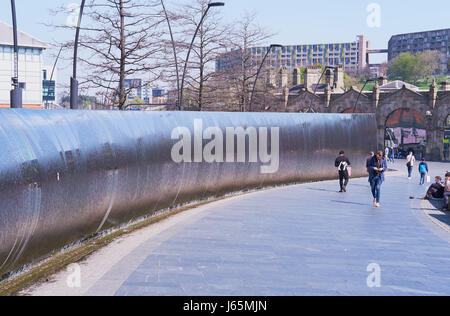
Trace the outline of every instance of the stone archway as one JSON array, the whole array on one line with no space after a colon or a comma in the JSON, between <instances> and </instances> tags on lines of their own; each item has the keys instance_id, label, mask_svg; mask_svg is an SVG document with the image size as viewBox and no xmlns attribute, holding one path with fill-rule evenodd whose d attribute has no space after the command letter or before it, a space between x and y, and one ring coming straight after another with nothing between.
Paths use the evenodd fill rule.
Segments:
<instances>
[{"instance_id":1,"label":"stone archway","mask_svg":"<svg viewBox=\"0 0 450 316\"><path fill-rule=\"evenodd\" d=\"M442 154L442 159L446 161L450 161L450 113L449 111L445 119L440 119L437 124L439 124L436 133L436 140L435 142L437 147L441 146L440 151Z\"/></svg>"},{"instance_id":2,"label":"stone archway","mask_svg":"<svg viewBox=\"0 0 450 316\"><path fill-rule=\"evenodd\" d=\"M447 147L444 143L445 138L450 138L450 123L448 121L450 114L450 104L448 103L449 97L438 100L434 109L431 113L433 118L430 118L430 130L431 130L429 142L430 147L429 152L429 159L436 160L440 160L445 159L445 155L450 161L450 153L447 152L450 146L450 143Z\"/></svg>"},{"instance_id":3,"label":"stone archway","mask_svg":"<svg viewBox=\"0 0 450 316\"><path fill-rule=\"evenodd\" d=\"M400 109L406 109L413 110L420 113L420 117L426 117L426 113L433 110L424 98L419 94L410 90L403 88L381 99L378 107L376 113L378 128L378 143L380 148L385 146L386 128L386 123L390 115L394 112ZM428 136L433 135L431 126L426 121L426 133L427 137L426 146L426 153L428 154L431 150L430 145L433 143L428 141Z\"/></svg>"},{"instance_id":4,"label":"stone archway","mask_svg":"<svg viewBox=\"0 0 450 316\"><path fill-rule=\"evenodd\" d=\"M426 157L427 126L425 116L414 109L408 108L400 108L395 110L387 116L384 126L385 126L383 147L396 148L398 152L403 153L411 151L415 152L417 158Z\"/></svg>"}]
</instances>

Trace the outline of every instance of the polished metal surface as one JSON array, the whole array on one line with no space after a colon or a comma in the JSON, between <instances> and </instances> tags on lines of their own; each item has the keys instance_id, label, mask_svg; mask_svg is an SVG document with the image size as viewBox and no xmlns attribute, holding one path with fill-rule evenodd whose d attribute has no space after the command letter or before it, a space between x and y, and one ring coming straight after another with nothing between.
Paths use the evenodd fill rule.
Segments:
<instances>
[{"instance_id":1,"label":"polished metal surface","mask_svg":"<svg viewBox=\"0 0 450 316\"><path fill-rule=\"evenodd\" d=\"M376 149L376 125L374 115L226 113L166 112L72 111L41 111L22 109L1 109L0 114L0 273L8 272L45 255L70 243L111 227L174 205L244 189L284 183L336 178L335 158L340 150L345 150L353 165L353 176L366 176L365 163L367 152ZM256 162L250 162L256 151L248 152L250 138L246 138L245 162L236 162L237 139L232 153L226 151L229 140L226 136L227 129L240 127L245 131L256 130L259 134L257 145L264 139L269 139L269 152L277 149L271 138L279 127L279 168L273 173L262 173L262 167L270 164L261 158L261 146L257 146L260 159ZM219 156L223 145L225 162L174 162L172 155L173 148L181 140L175 136L183 131L192 134L190 140L193 157L196 148L207 149L211 140L196 141L195 135L206 138L209 127L216 127L215 139L224 134L224 142L218 141L215 151L209 151ZM195 131L194 123L201 120L203 129ZM265 127L268 131L268 136L261 132ZM186 147L179 154L186 154Z\"/></svg>"}]
</instances>

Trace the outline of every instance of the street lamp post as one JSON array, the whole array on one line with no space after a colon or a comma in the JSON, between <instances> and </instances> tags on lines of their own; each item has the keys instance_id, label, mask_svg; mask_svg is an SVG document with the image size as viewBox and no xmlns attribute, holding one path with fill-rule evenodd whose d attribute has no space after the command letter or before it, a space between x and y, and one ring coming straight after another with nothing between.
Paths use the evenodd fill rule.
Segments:
<instances>
[{"instance_id":1,"label":"street lamp post","mask_svg":"<svg viewBox=\"0 0 450 316\"><path fill-rule=\"evenodd\" d=\"M179 110L183 110L183 94L185 78L190 55L195 40L198 32L203 23L204 20L211 7L220 7L225 5L225 3L221 2L213 2L208 4L208 6L201 19L200 22L197 27L191 42L187 55L186 59L182 78L180 91L179 92L180 96L179 101Z\"/></svg>"},{"instance_id":2,"label":"street lamp post","mask_svg":"<svg viewBox=\"0 0 450 316\"><path fill-rule=\"evenodd\" d=\"M359 94L358 95L356 102L354 106L353 111L352 113L355 114L357 109L359 100L361 95L364 90L364 89L369 82L374 82L378 80L378 78L371 78L367 79Z\"/></svg>"},{"instance_id":3,"label":"street lamp post","mask_svg":"<svg viewBox=\"0 0 450 316\"><path fill-rule=\"evenodd\" d=\"M178 62L175 43L172 29L169 17L163 0L161 0L161 3L165 16L167 22L170 35L171 39L175 65L176 70L177 84L177 92L178 90L177 97L177 103L176 105L179 109L180 91L180 84L179 71Z\"/></svg>"},{"instance_id":4,"label":"street lamp post","mask_svg":"<svg viewBox=\"0 0 450 316\"><path fill-rule=\"evenodd\" d=\"M61 54L62 50L63 50L64 46L61 46L60 50L59 51L54 64L52 70L49 82L50 85L52 81L53 80L54 72ZM46 108L48 108L49 103L48 100L50 93L50 87L49 85L47 92Z\"/></svg>"},{"instance_id":5,"label":"street lamp post","mask_svg":"<svg viewBox=\"0 0 450 316\"><path fill-rule=\"evenodd\" d=\"M322 73L316 86L314 90L313 98L314 96L316 96L317 91L318 87L320 84L324 75L327 71L327 70L334 69L334 70L338 69L338 67L330 66L325 66L325 68ZM313 113L312 106L313 108L313 100L315 99L311 98L311 102L308 111L308 113Z\"/></svg>"},{"instance_id":6,"label":"street lamp post","mask_svg":"<svg viewBox=\"0 0 450 316\"><path fill-rule=\"evenodd\" d=\"M425 149L425 157L427 160L431 160L436 157L431 157L431 153L426 150L430 147L429 144L431 144L432 140L433 119L433 113L430 111L426 111L425 115L426 127L426 132ZM446 160L445 154L445 144L442 152L444 160Z\"/></svg>"},{"instance_id":7,"label":"street lamp post","mask_svg":"<svg viewBox=\"0 0 450 316\"><path fill-rule=\"evenodd\" d=\"M275 44L271 44L269 48L265 55L257 72L253 87L252 93L251 96L249 108L249 112L253 112L253 101L257 83L259 75L269 54L273 48L280 48L283 46L281 45Z\"/></svg>"},{"instance_id":8,"label":"street lamp post","mask_svg":"<svg viewBox=\"0 0 450 316\"><path fill-rule=\"evenodd\" d=\"M79 16L76 30L74 46L73 70L73 76L71 77L70 88L70 108L73 109L78 109L78 82L76 78L77 76L77 67L79 35L82 17L85 4L85 0L82 0L80 8Z\"/></svg>"},{"instance_id":9,"label":"street lamp post","mask_svg":"<svg viewBox=\"0 0 450 316\"><path fill-rule=\"evenodd\" d=\"M14 76L12 79L12 83L13 89L10 93L10 103L11 108L22 108L22 90L19 85L18 72L18 37L16 13L15 4L15 0L11 0L11 6L13 25L13 30L14 52Z\"/></svg>"}]
</instances>

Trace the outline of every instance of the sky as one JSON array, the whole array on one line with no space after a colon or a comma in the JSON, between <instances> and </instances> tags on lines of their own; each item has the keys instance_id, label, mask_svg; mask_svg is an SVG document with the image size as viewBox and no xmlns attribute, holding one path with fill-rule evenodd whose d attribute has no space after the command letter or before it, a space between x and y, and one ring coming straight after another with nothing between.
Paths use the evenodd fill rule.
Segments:
<instances>
[{"instance_id":1,"label":"sky","mask_svg":"<svg viewBox=\"0 0 450 316\"><path fill-rule=\"evenodd\" d=\"M268 45L272 43L290 45L349 42L356 40L356 36L362 34L367 36L372 48L387 48L391 35L445 28L450 28L450 1L444 0L325 0L318 1L284 0L220 0L226 3L225 7L213 9L223 11L226 23L234 21L246 12L254 12L258 14L257 19L260 25L276 34ZM42 40L50 43L55 40L62 40L71 34L51 31L45 24L54 23L65 23L66 14L61 14L56 17L50 14L50 9L61 6L66 7L73 3L82 2L78 0L16 0L19 29ZM10 0L1 0L0 13L0 20L11 24ZM66 69L60 69L59 80L69 80L70 71L66 73ZM47 65L52 65L54 60L49 51L44 58ZM372 62L384 62L387 56L382 55L373 57ZM168 7L188 0L166 0Z\"/></svg>"}]
</instances>

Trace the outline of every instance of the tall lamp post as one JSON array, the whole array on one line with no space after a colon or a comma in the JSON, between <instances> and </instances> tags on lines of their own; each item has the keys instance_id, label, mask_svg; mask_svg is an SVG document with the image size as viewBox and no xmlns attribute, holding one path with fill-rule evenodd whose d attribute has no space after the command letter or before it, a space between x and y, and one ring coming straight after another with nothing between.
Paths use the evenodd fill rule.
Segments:
<instances>
[{"instance_id":1,"label":"tall lamp post","mask_svg":"<svg viewBox=\"0 0 450 316\"><path fill-rule=\"evenodd\" d=\"M325 68L322 73L316 86L314 90L314 92L313 96L316 96L317 91L318 87L319 86L321 82L323 77L328 70L334 69L334 70L338 69L338 67L332 66L325 66ZM313 104L313 98L311 98L311 102L308 111L308 113L313 113L313 108L312 110Z\"/></svg>"},{"instance_id":2,"label":"tall lamp post","mask_svg":"<svg viewBox=\"0 0 450 316\"><path fill-rule=\"evenodd\" d=\"M251 96L249 108L249 112L253 112L253 101L257 83L259 75L269 54L272 50L274 48L281 48L282 46L283 45L275 44L271 44L269 48L267 52L266 52L259 68L256 75Z\"/></svg>"},{"instance_id":3,"label":"tall lamp post","mask_svg":"<svg viewBox=\"0 0 450 316\"><path fill-rule=\"evenodd\" d=\"M435 158L431 156L432 152L427 152L427 148L429 148L432 141L432 137L433 119L433 113L430 111L426 111L425 115L426 127L426 133L425 148L425 152L424 156L426 160L431 160ZM445 149L445 143L444 145L443 152L442 152L444 160L446 160Z\"/></svg>"},{"instance_id":4,"label":"tall lamp post","mask_svg":"<svg viewBox=\"0 0 450 316\"><path fill-rule=\"evenodd\" d=\"M359 100L361 95L362 95L363 92L365 87L366 87L369 82L374 82L378 80L378 78L371 78L367 79L359 94L358 95L356 102L354 106L353 111L352 113L355 114L357 109Z\"/></svg>"},{"instance_id":5,"label":"tall lamp post","mask_svg":"<svg viewBox=\"0 0 450 316\"><path fill-rule=\"evenodd\" d=\"M50 77L49 84L51 84L52 80L53 80L54 72L60 57L62 51L64 47L65 46L61 46L61 47L59 51L52 69L51 75ZM47 92L47 93L46 107L47 109L49 104L48 99L50 95L50 85L49 86ZM53 92L55 92L54 90Z\"/></svg>"},{"instance_id":6,"label":"tall lamp post","mask_svg":"<svg viewBox=\"0 0 450 316\"><path fill-rule=\"evenodd\" d=\"M175 43L172 29L168 13L167 11L163 0L161 0L161 5L163 9L168 26L169 31L171 39L175 65L176 70L177 84L177 105L176 103L177 108L179 108L180 92L180 82L179 71L178 62Z\"/></svg>"},{"instance_id":7,"label":"tall lamp post","mask_svg":"<svg viewBox=\"0 0 450 316\"><path fill-rule=\"evenodd\" d=\"M13 90L10 91L10 103L11 108L22 108L22 90L19 85L18 72L18 37L16 13L15 4L15 0L11 0L11 6L13 25L13 30L14 52L14 77L12 78L12 82Z\"/></svg>"},{"instance_id":8,"label":"tall lamp post","mask_svg":"<svg viewBox=\"0 0 450 316\"><path fill-rule=\"evenodd\" d=\"M179 90L180 95L179 102L179 110L183 110L183 94L185 78L190 55L195 40L198 32L203 23L204 20L211 7L220 7L225 6L225 3L221 2L211 2L213 3L209 3L207 8L204 13L197 27L191 42L187 55L186 59L182 78L180 92Z\"/></svg>"},{"instance_id":9,"label":"tall lamp post","mask_svg":"<svg viewBox=\"0 0 450 316\"><path fill-rule=\"evenodd\" d=\"M85 4L85 0L82 0L80 8L79 16L76 30L74 46L73 70L73 76L71 77L70 88L70 108L73 109L78 109L78 82L76 78L77 76L77 67L79 35L82 17Z\"/></svg>"}]
</instances>

